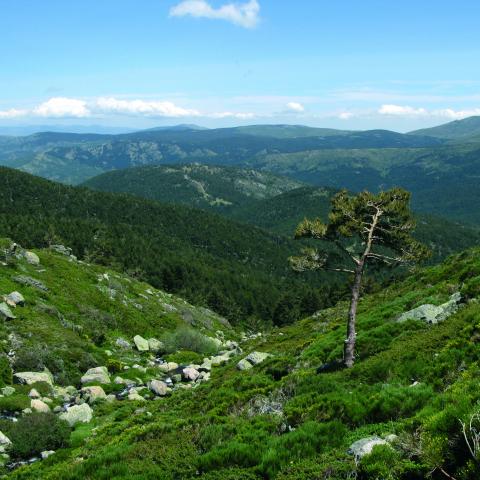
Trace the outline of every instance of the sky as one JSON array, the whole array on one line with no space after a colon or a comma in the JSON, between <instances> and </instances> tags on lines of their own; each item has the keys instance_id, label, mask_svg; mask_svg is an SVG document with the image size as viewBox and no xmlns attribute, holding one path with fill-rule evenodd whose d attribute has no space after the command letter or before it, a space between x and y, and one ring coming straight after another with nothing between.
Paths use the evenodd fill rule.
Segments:
<instances>
[{"instance_id":1,"label":"sky","mask_svg":"<svg viewBox=\"0 0 480 480\"><path fill-rule=\"evenodd\" d=\"M361 0L122 0L0 0L0 126L27 125L97 125L134 128L190 123L211 127L253 124L297 124L346 129L382 128L407 131L480 114L480 2L476 0Z\"/></svg>"}]
</instances>

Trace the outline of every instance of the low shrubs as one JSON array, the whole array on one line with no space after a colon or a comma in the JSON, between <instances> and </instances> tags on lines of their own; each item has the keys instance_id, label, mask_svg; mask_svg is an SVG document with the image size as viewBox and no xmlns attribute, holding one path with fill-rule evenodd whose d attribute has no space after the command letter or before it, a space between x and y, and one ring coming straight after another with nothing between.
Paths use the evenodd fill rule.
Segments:
<instances>
[{"instance_id":1,"label":"low shrubs","mask_svg":"<svg viewBox=\"0 0 480 480\"><path fill-rule=\"evenodd\" d=\"M4 421L0 421L0 430L11 440L12 445L9 453L12 457L22 459L37 455L46 450L54 450L67 446L70 435L70 428L67 423L61 420L52 413L33 413L19 418L17 422Z\"/></svg>"},{"instance_id":2,"label":"low shrubs","mask_svg":"<svg viewBox=\"0 0 480 480\"><path fill-rule=\"evenodd\" d=\"M214 341L208 337L195 330L190 328L182 327L171 333L165 335L163 339L167 352L173 352L181 350L187 350L205 355L214 354L218 349Z\"/></svg>"}]
</instances>

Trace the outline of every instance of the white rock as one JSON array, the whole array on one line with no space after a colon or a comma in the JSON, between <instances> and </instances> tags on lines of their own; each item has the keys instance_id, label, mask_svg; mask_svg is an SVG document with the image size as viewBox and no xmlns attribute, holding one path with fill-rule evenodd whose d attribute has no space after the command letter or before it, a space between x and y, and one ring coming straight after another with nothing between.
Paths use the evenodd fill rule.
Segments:
<instances>
[{"instance_id":1,"label":"white rock","mask_svg":"<svg viewBox=\"0 0 480 480\"><path fill-rule=\"evenodd\" d=\"M55 452L54 450L45 450L47 451L42 451L40 455L43 460L56 453Z\"/></svg>"},{"instance_id":2,"label":"white rock","mask_svg":"<svg viewBox=\"0 0 480 480\"><path fill-rule=\"evenodd\" d=\"M82 396L90 405L98 401L106 399L106 394L104 390L101 386L89 386L81 388L81 392Z\"/></svg>"},{"instance_id":3,"label":"white rock","mask_svg":"<svg viewBox=\"0 0 480 480\"><path fill-rule=\"evenodd\" d=\"M356 460L359 460L365 456L370 454L375 446L380 445L389 445L388 442L376 436L368 437L359 440L355 442L350 446L349 451L352 455L354 455Z\"/></svg>"},{"instance_id":4,"label":"white rock","mask_svg":"<svg viewBox=\"0 0 480 480\"><path fill-rule=\"evenodd\" d=\"M170 389L166 383L162 381L156 379L151 381L149 389L156 395L159 396L163 396L167 395L170 391Z\"/></svg>"},{"instance_id":5,"label":"white rock","mask_svg":"<svg viewBox=\"0 0 480 480\"><path fill-rule=\"evenodd\" d=\"M50 408L46 403L39 399L32 399L31 402L31 409L38 412L45 413L46 413L50 412Z\"/></svg>"},{"instance_id":6,"label":"white rock","mask_svg":"<svg viewBox=\"0 0 480 480\"><path fill-rule=\"evenodd\" d=\"M81 377L81 384L91 383L110 384L110 377L108 373L108 369L104 366L99 367L91 368Z\"/></svg>"},{"instance_id":7,"label":"white rock","mask_svg":"<svg viewBox=\"0 0 480 480\"><path fill-rule=\"evenodd\" d=\"M133 340L138 351L144 352L145 351L149 351L149 345L148 341L139 335L136 335L133 339Z\"/></svg>"},{"instance_id":8,"label":"white rock","mask_svg":"<svg viewBox=\"0 0 480 480\"><path fill-rule=\"evenodd\" d=\"M25 300L22 294L16 291L14 291L7 295L6 298L7 303L12 306L16 306L18 305L22 306L25 304Z\"/></svg>"},{"instance_id":9,"label":"white rock","mask_svg":"<svg viewBox=\"0 0 480 480\"><path fill-rule=\"evenodd\" d=\"M237 364L237 369L241 371L249 370L249 369L253 368L253 365L245 359L241 359Z\"/></svg>"},{"instance_id":10,"label":"white rock","mask_svg":"<svg viewBox=\"0 0 480 480\"><path fill-rule=\"evenodd\" d=\"M27 262L28 263L36 266L40 265L40 261L39 257L35 253L30 251L26 251L24 254L24 257Z\"/></svg>"},{"instance_id":11,"label":"white rock","mask_svg":"<svg viewBox=\"0 0 480 480\"><path fill-rule=\"evenodd\" d=\"M12 312L7 304L8 303L3 302L1 303L0 304L0 318L6 320L11 320L16 319L15 315Z\"/></svg>"},{"instance_id":12,"label":"white rock","mask_svg":"<svg viewBox=\"0 0 480 480\"><path fill-rule=\"evenodd\" d=\"M182 374L184 379L188 381L196 381L200 374L197 369L190 367L188 367L183 369Z\"/></svg>"},{"instance_id":13,"label":"white rock","mask_svg":"<svg viewBox=\"0 0 480 480\"><path fill-rule=\"evenodd\" d=\"M14 378L21 384L26 384L30 385L39 382L43 382L47 383L53 387L53 378L50 372L45 371L43 372L18 372L14 374Z\"/></svg>"},{"instance_id":14,"label":"white rock","mask_svg":"<svg viewBox=\"0 0 480 480\"><path fill-rule=\"evenodd\" d=\"M70 426L74 426L78 423L88 423L91 421L93 414L91 407L86 403L79 405L75 405L68 408L66 412L62 413L59 417L67 422Z\"/></svg>"},{"instance_id":15,"label":"white rock","mask_svg":"<svg viewBox=\"0 0 480 480\"><path fill-rule=\"evenodd\" d=\"M33 388L34 389L31 389L28 395L31 399L37 399L41 397L41 396L37 390Z\"/></svg>"}]
</instances>

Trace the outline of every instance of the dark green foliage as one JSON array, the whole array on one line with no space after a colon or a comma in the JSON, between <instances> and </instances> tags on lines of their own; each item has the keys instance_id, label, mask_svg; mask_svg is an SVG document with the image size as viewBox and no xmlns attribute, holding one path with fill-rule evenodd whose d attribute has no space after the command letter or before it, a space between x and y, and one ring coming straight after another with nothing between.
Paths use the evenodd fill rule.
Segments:
<instances>
[{"instance_id":1,"label":"dark green foliage","mask_svg":"<svg viewBox=\"0 0 480 480\"><path fill-rule=\"evenodd\" d=\"M4 355L0 355L0 387L7 385L10 385L12 382L12 370L10 364L7 357Z\"/></svg>"},{"instance_id":2,"label":"dark green foliage","mask_svg":"<svg viewBox=\"0 0 480 480\"><path fill-rule=\"evenodd\" d=\"M52 413L33 413L22 417L15 423L7 421L1 421L0 429L9 437L12 442L10 453L13 457L22 459L37 455L46 450L54 450L67 446L70 433L70 428L66 422L59 420L57 416Z\"/></svg>"}]
</instances>

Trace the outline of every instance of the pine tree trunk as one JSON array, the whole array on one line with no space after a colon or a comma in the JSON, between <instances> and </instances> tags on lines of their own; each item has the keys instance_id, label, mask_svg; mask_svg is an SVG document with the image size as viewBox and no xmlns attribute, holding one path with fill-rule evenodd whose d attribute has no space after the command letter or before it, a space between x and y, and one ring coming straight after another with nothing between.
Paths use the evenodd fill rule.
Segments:
<instances>
[{"instance_id":1,"label":"pine tree trunk","mask_svg":"<svg viewBox=\"0 0 480 480\"><path fill-rule=\"evenodd\" d=\"M361 284L363 273L364 263L363 261L356 267L352 289L352 293L347 326L347 336L344 345L344 364L347 368L351 368L354 363L356 336L356 320L357 310L360 294Z\"/></svg>"}]
</instances>

